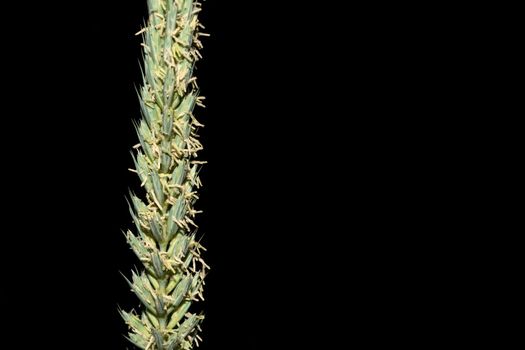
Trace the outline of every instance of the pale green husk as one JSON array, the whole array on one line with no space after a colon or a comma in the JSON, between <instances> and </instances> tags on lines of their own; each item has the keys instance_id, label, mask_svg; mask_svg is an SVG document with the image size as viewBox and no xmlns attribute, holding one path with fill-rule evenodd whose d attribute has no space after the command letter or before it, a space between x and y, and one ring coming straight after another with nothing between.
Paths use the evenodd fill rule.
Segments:
<instances>
[{"instance_id":1,"label":"pale green husk","mask_svg":"<svg viewBox=\"0 0 525 350\"><path fill-rule=\"evenodd\" d=\"M198 51L201 47L198 17L201 8L199 3L193 0L148 0L149 15L147 25L139 32L143 37L144 60L143 85L140 91L142 118L136 126L138 137L140 142L134 155L135 169L146 192L145 198L131 194L130 210L136 230L126 232L127 241L144 266L142 272L133 272L129 284L141 303L140 313L119 311L130 328L128 339L140 349L172 350L191 349L198 345L200 338L197 333L204 315L189 312L192 302L203 298L202 288L208 267L200 256L204 248L196 239L195 209L194 204L198 197L195 189L200 188L199 168L203 162L196 160L198 151L203 149L195 133L200 125L192 114L195 105L202 105L193 71L195 62L201 57Z\"/></svg>"}]
</instances>

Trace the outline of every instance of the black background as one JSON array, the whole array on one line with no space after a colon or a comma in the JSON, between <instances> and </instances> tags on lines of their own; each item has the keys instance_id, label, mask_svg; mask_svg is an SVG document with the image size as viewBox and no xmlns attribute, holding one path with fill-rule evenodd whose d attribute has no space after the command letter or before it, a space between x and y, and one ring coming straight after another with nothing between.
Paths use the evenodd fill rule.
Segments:
<instances>
[{"instance_id":1,"label":"black background","mask_svg":"<svg viewBox=\"0 0 525 350\"><path fill-rule=\"evenodd\" d=\"M208 106L195 113L206 126L201 130L202 158L208 161L201 174L204 185L197 207L205 212L198 219L211 271L207 280L203 309L206 313L202 349L296 349L303 343L308 347L322 349L347 347L330 345L338 335L351 346L361 341L405 345L430 332L450 333L449 324L421 322L446 310L446 299L429 296L432 291L444 296L456 286L434 282L442 278L443 254L432 255L444 241L439 234L456 227L444 219L460 216L463 201L456 201L457 208L441 205L462 162L443 167L443 150L452 140L439 129L459 125L443 121L444 112L454 110L444 102L461 98L462 84L457 84L458 93L439 85L450 80L448 65L458 54L456 49L440 50L442 27L432 24L431 12L421 8L415 17L406 8L372 5L367 9L323 3L207 0L201 18L211 36L206 41L196 73ZM120 231L131 226L125 195L138 184L131 168L130 148L137 143L131 120L140 118L135 86L140 84L140 38L135 36L146 14L146 1L138 0L1 3L2 36L1 153L2 204L0 300L8 326L1 333L20 348L61 348L124 349L126 327L118 315L117 305L128 310L138 304L122 277L137 264Z\"/></svg>"}]
</instances>

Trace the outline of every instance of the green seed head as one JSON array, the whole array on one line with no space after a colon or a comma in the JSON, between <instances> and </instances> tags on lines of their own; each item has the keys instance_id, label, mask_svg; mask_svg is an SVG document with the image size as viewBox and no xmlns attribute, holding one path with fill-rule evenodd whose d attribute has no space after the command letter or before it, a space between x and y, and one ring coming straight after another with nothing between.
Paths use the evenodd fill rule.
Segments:
<instances>
[{"instance_id":1,"label":"green seed head","mask_svg":"<svg viewBox=\"0 0 525 350\"><path fill-rule=\"evenodd\" d=\"M197 128L201 126L193 115L195 105L202 106L203 98L198 96L197 80L192 76L195 63L201 58L198 51L201 47L198 14L201 8L199 2L192 0L148 0L148 23L139 33L143 38L144 63L143 84L140 90L140 102L142 118L136 127L139 143L133 156L135 168L145 192L144 198L131 194L130 211L135 229L126 233L126 238L132 249L145 268L140 272L132 272L132 279L127 281L141 303L140 313L119 311L130 328L129 341L141 349L173 350L194 348L200 339L197 333L203 317L189 311L193 301L203 299L202 286L208 267L203 260L201 254L204 249L196 239L194 217L197 212L193 206L197 197L196 191L200 185L198 174L202 161L197 161L197 154L202 148L197 136Z\"/></svg>"}]
</instances>

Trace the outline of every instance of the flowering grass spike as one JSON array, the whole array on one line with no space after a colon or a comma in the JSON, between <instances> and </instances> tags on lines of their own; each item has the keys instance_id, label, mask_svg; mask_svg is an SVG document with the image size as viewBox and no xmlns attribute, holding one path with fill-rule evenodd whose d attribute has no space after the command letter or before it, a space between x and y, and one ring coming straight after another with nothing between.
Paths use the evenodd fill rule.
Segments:
<instances>
[{"instance_id":1,"label":"flowering grass spike","mask_svg":"<svg viewBox=\"0 0 525 350\"><path fill-rule=\"evenodd\" d=\"M148 0L148 22L138 34L142 34L144 57L143 84L140 90L140 103L143 117L136 126L139 143L133 156L136 169L130 169L137 173L146 196L130 195L130 211L134 224L134 231L126 231L126 238L132 249L144 266L143 271L133 271L129 284L141 303L141 310L128 312L119 310L130 329L128 340L140 349L159 350L193 349L201 340L198 334L203 315L190 312L190 307L193 301L203 300L202 288L208 267L200 255L205 250L196 238L196 231L194 202L199 198L196 191L201 185L198 175L202 161L197 160L197 154L202 148L196 133L201 124L193 116L194 105L203 105L193 72L196 61L201 57L199 51L202 46L199 38L205 34L198 32L202 27L197 18L202 6L195 0Z\"/></svg>"}]
</instances>

